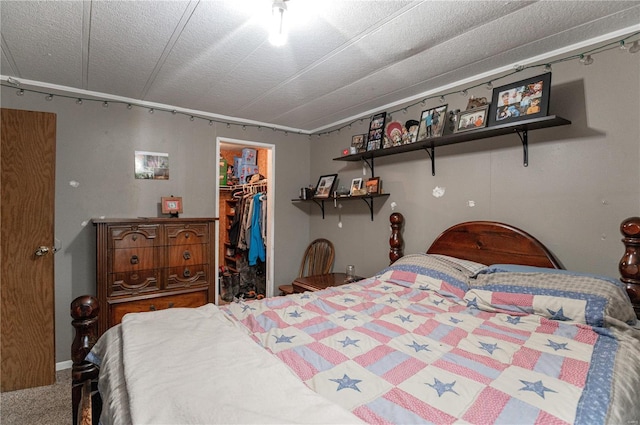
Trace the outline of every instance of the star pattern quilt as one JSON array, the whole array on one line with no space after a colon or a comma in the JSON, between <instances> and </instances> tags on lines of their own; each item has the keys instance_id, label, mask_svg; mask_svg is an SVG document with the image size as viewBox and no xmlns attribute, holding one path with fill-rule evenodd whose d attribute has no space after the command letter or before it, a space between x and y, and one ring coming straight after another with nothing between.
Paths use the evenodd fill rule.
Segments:
<instances>
[{"instance_id":1,"label":"star pattern quilt","mask_svg":"<svg viewBox=\"0 0 640 425\"><path fill-rule=\"evenodd\" d=\"M640 332L631 326L635 320L626 292L619 286L590 277L541 273L473 273L444 259L421 255L405 257L375 276L362 281L325 290L248 302L233 303L223 309L231 318L238 321L255 341L284 362L309 388L349 410L365 422L383 424L437 423L515 424L630 423L640 417L640 409L634 395L640 385Z\"/></svg>"}]
</instances>

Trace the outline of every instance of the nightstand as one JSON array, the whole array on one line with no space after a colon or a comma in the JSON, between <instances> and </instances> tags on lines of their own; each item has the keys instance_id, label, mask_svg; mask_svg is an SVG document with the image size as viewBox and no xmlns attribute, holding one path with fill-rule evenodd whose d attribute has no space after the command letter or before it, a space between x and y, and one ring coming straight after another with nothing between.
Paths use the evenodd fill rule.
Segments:
<instances>
[{"instance_id":1,"label":"nightstand","mask_svg":"<svg viewBox=\"0 0 640 425\"><path fill-rule=\"evenodd\" d=\"M346 274L344 273L329 273L329 274L301 277L295 279L292 284L293 286L294 293L301 293L307 291L318 291L330 287L343 285L352 282L345 282ZM362 280L363 277L356 276L354 281Z\"/></svg>"}]
</instances>

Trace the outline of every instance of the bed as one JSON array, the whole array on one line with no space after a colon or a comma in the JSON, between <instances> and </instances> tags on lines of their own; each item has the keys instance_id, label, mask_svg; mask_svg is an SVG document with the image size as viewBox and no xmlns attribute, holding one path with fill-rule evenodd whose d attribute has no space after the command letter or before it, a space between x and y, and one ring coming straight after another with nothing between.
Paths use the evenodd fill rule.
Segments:
<instances>
[{"instance_id":1,"label":"bed","mask_svg":"<svg viewBox=\"0 0 640 425\"><path fill-rule=\"evenodd\" d=\"M101 423L408 423L638 423L640 408L635 392L640 386L640 332L626 286L638 284L639 219L623 225L627 251L619 267L626 281L566 271L545 246L528 233L508 225L488 221L462 223L444 231L424 254L402 255L401 215L391 216L390 265L361 281L320 291L230 304L220 308L211 304L195 309L174 309L128 315L96 341L97 301L89 296L79 297L70 305L76 334L72 350L74 411L79 419L91 423L91 388L96 379L101 398Z\"/></svg>"}]
</instances>

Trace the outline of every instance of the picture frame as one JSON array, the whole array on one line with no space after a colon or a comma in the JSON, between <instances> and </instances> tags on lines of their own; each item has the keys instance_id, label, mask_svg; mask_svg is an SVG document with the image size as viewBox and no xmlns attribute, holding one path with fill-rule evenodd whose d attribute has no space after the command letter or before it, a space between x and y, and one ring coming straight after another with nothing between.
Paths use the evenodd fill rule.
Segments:
<instances>
[{"instance_id":1,"label":"picture frame","mask_svg":"<svg viewBox=\"0 0 640 425\"><path fill-rule=\"evenodd\" d=\"M380 192L380 178L378 177L375 177L368 179L366 183L366 190L368 195L372 195L379 194Z\"/></svg>"},{"instance_id":2,"label":"picture frame","mask_svg":"<svg viewBox=\"0 0 640 425\"><path fill-rule=\"evenodd\" d=\"M350 189L350 196L358 196L362 188L363 183L363 179L361 178L353 178L352 181Z\"/></svg>"},{"instance_id":3,"label":"picture frame","mask_svg":"<svg viewBox=\"0 0 640 425\"><path fill-rule=\"evenodd\" d=\"M358 134L353 136L352 135L351 147L355 148L357 154L366 151L367 148L366 143L366 134Z\"/></svg>"},{"instance_id":4,"label":"picture frame","mask_svg":"<svg viewBox=\"0 0 640 425\"><path fill-rule=\"evenodd\" d=\"M403 134L406 133L406 130L401 122L397 121L392 121L387 123L385 127L383 148L386 148L395 146L399 146L403 144Z\"/></svg>"},{"instance_id":5,"label":"picture frame","mask_svg":"<svg viewBox=\"0 0 640 425\"><path fill-rule=\"evenodd\" d=\"M328 175L324 175L320 177L316 186L314 194L314 198L327 199L331 197L333 192L333 188L336 182L337 178L337 174L330 174Z\"/></svg>"},{"instance_id":6,"label":"picture frame","mask_svg":"<svg viewBox=\"0 0 640 425\"><path fill-rule=\"evenodd\" d=\"M462 112L459 112L457 117L454 132L457 133L483 128L487 126L487 117L489 106L476 107Z\"/></svg>"},{"instance_id":7,"label":"picture frame","mask_svg":"<svg viewBox=\"0 0 640 425\"><path fill-rule=\"evenodd\" d=\"M173 217L178 217L178 213L183 213L183 206L182 197L177 197L172 196L168 197L161 197L161 210L163 214L169 214Z\"/></svg>"},{"instance_id":8,"label":"picture frame","mask_svg":"<svg viewBox=\"0 0 640 425\"><path fill-rule=\"evenodd\" d=\"M488 126L511 123L548 115L551 84L551 72L522 80L493 89L489 113Z\"/></svg>"},{"instance_id":9,"label":"picture frame","mask_svg":"<svg viewBox=\"0 0 640 425\"><path fill-rule=\"evenodd\" d=\"M386 112L382 112L374 115L371 120L367 140L368 140L367 147L367 151L375 150L381 148L384 136L385 125L386 117Z\"/></svg>"},{"instance_id":10,"label":"picture frame","mask_svg":"<svg viewBox=\"0 0 640 425\"><path fill-rule=\"evenodd\" d=\"M417 141L421 141L442 136L446 123L446 118L447 104L428 109L422 112L417 135Z\"/></svg>"}]
</instances>

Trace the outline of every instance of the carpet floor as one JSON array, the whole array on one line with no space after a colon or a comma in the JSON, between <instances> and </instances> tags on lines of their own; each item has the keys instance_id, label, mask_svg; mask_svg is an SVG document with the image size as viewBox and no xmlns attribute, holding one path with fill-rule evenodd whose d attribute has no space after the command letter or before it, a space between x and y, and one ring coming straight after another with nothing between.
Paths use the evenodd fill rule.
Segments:
<instances>
[{"instance_id":1,"label":"carpet floor","mask_svg":"<svg viewBox=\"0 0 640 425\"><path fill-rule=\"evenodd\" d=\"M39 424L46 425L68 425L72 423L71 395L71 368L56 372L56 383L52 385L2 393L0 407L0 424L5 425L12 425Z\"/></svg>"}]
</instances>

